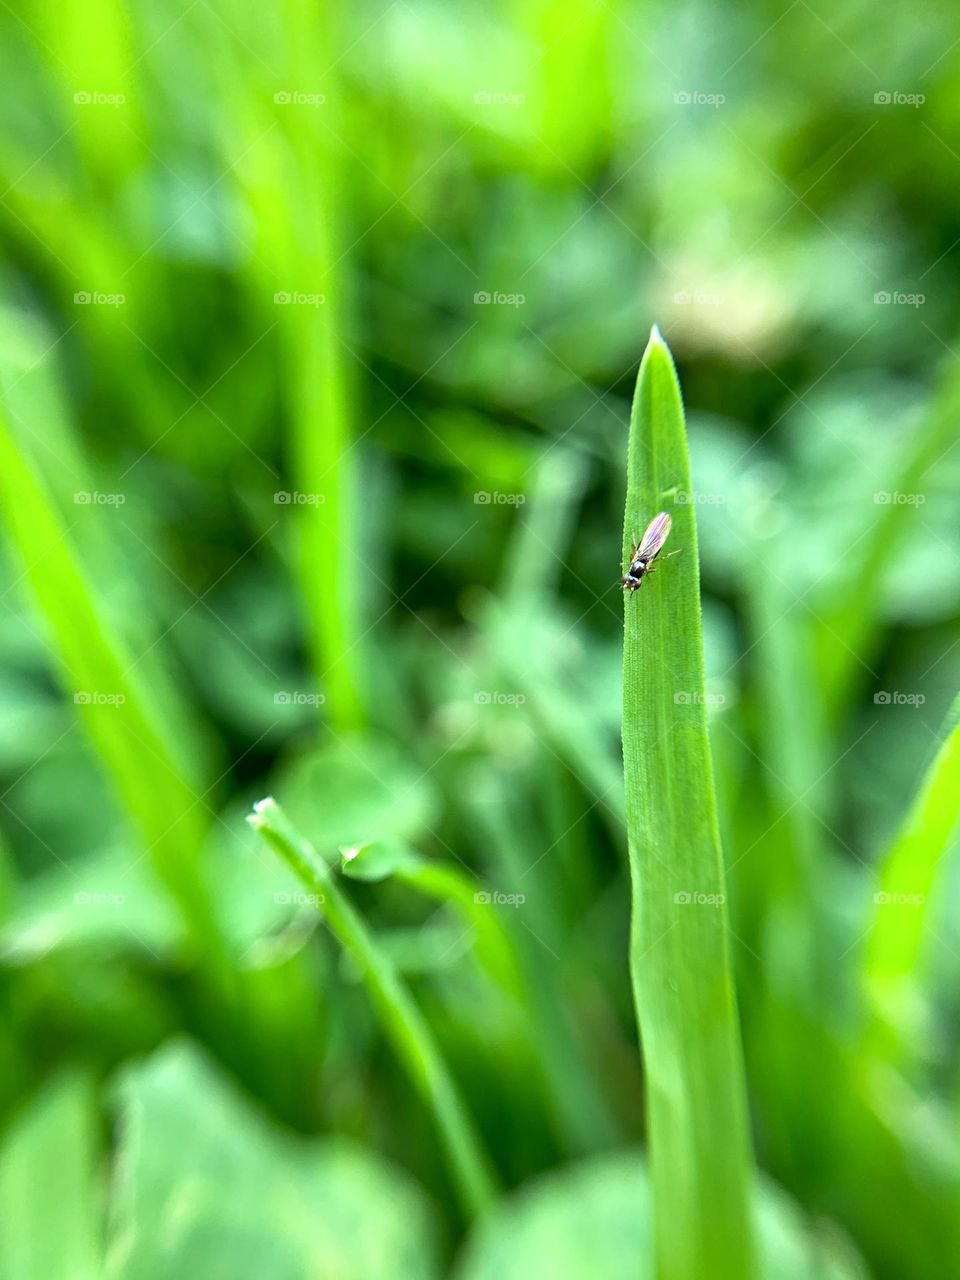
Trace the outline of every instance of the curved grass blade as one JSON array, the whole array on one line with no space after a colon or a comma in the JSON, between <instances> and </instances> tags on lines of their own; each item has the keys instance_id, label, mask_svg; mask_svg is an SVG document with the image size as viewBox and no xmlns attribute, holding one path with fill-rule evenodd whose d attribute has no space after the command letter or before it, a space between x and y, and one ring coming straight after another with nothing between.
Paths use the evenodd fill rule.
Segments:
<instances>
[{"instance_id":1,"label":"curved grass blade","mask_svg":"<svg viewBox=\"0 0 960 1280\"><path fill-rule=\"evenodd\" d=\"M915 509L910 503L878 502L868 533L844 550L845 568L832 610L821 610L820 649L820 679L822 704L836 724L842 716L851 696L858 670L869 661L881 634L880 619L883 577ZM960 410L960 381L951 362L943 384L922 423L898 451L884 479L891 493L923 494L938 463L955 441L957 415Z\"/></svg>"},{"instance_id":2,"label":"curved grass blade","mask_svg":"<svg viewBox=\"0 0 960 1280\"><path fill-rule=\"evenodd\" d=\"M881 890L875 894L875 913L865 949L864 978L872 1018L866 1044L876 1050L902 1056L916 1040L917 1016L921 1007L917 972L924 932L929 918L936 879L960 820L960 697L954 703L947 718L945 738L927 772L909 814L881 864Z\"/></svg>"},{"instance_id":3,"label":"curved grass blade","mask_svg":"<svg viewBox=\"0 0 960 1280\"><path fill-rule=\"evenodd\" d=\"M748 1280L756 1275L750 1211L753 1177L742 1063L729 950L729 932L704 699L704 669L694 505L671 503L672 494L691 490L681 393L670 352L655 328L641 363L631 417L623 556L626 569L633 544L655 514L668 508L674 522L669 549L683 552L634 591L625 591L623 740L632 896L631 971L645 1064L650 1154L656 1212L657 1274L665 1280Z\"/></svg>"},{"instance_id":4,"label":"curved grass blade","mask_svg":"<svg viewBox=\"0 0 960 1280\"><path fill-rule=\"evenodd\" d=\"M258 802L247 820L291 868L315 899L319 912L358 965L381 1016L384 1029L433 1114L464 1209L470 1217L482 1215L491 1205L495 1195L493 1176L470 1117L427 1022L390 961L312 846L294 829L272 797Z\"/></svg>"},{"instance_id":5,"label":"curved grass blade","mask_svg":"<svg viewBox=\"0 0 960 1280\"><path fill-rule=\"evenodd\" d=\"M164 729L164 722L122 641L106 620L94 587L69 538L69 532L27 454L19 446L5 418L0 415L0 495L5 525L25 567L22 576L28 583L48 628L53 656L62 669L64 689L72 691L78 714L130 817L144 841L154 869L175 900L200 955L223 957L222 936L211 893L203 878L197 858L206 829L202 789Z\"/></svg>"},{"instance_id":6,"label":"curved grass blade","mask_svg":"<svg viewBox=\"0 0 960 1280\"><path fill-rule=\"evenodd\" d=\"M341 871L349 878L367 881L377 881L392 877L416 891L441 903L449 903L458 913L475 937L477 957L491 978L509 998L518 1001L522 998L521 981L518 964L511 942L497 916L484 902L480 883L456 867L421 855L412 848L400 842L379 841L342 852Z\"/></svg>"}]
</instances>

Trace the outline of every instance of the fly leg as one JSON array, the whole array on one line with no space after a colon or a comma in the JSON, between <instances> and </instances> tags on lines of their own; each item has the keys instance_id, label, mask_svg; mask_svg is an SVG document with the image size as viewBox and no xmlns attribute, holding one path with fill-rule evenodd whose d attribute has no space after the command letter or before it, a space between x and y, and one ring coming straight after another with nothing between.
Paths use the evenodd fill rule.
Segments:
<instances>
[{"instance_id":1,"label":"fly leg","mask_svg":"<svg viewBox=\"0 0 960 1280\"><path fill-rule=\"evenodd\" d=\"M656 568L661 561L669 558L680 553L684 548L680 548L671 552L664 556L658 556L657 561L652 563L647 567L646 572L647 575L655 572Z\"/></svg>"}]
</instances>

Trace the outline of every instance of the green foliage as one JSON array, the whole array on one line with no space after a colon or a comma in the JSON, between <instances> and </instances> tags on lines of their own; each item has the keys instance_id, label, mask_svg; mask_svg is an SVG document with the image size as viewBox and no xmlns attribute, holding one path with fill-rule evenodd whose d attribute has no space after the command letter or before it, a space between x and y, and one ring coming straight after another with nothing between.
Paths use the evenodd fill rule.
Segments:
<instances>
[{"instance_id":1,"label":"green foliage","mask_svg":"<svg viewBox=\"0 0 960 1280\"><path fill-rule=\"evenodd\" d=\"M160 876L178 902L185 922L195 933L195 941L206 947L217 941L217 927L195 858L204 820L202 797L197 795L151 707L149 694L133 671L134 660L99 614L93 587L71 550L66 529L9 428L0 421L0 465L4 514L54 640L65 684L109 772Z\"/></svg>"},{"instance_id":2,"label":"green foliage","mask_svg":"<svg viewBox=\"0 0 960 1280\"><path fill-rule=\"evenodd\" d=\"M686 1280L716 1219L709 1274L748 1274L751 1220L759 1277L858 1275L858 1253L876 1280L960 1280L956 730L942 727L960 687L960 588L955 141L960 61L952 13L926 1L895 17L862 5L639 8L631 3L241 5L28 1L0 9L5 102L0 158L0 1178L3 1275L192 1275L336 1276L623 1272ZM672 372L659 346L648 354L639 411L656 446L632 456L626 536L669 509L671 557L627 604L626 688L618 552L629 411L642 340L656 320L677 362L686 408L687 476ZM243 818L268 793L280 802L324 887L308 889ZM727 895L722 907L671 902L675 892Z\"/></svg>"},{"instance_id":3,"label":"green foliage","mask_svg":"<svg viewBox=\"0 0 960 1280\"><path fill-rule=\"evenodd\" d=\"M551 1175L510 1200L477 1230L469 1243L457 1280L516 1280L536 1273L538 1261L546 1257L557 1259L556 1280L576 1280L589 1274L607 1280L652 1280L655 1274L651 1244L653 1215L648 1181L641 1159L625 1153L594 1160ZM813 1230L797 1207L775 1188L762 1186L756 1205L755 1226L765 1273L783 1280L859 1280L866 1275L861 1263L843 1240ZM700 1274L709 1274L710 1263Z\"/></svg>"},{"instance_id":4,"label":"green foliage","mask_svg":"<svg viewBox=\"0 0 960 1280\"><path fill-rule=\"evenodd\" d=\"M96 1163L96 1107L91 1082L76 1075L56 1081L17 1118L0 1149L0 1215L4 1225L0 1238L0 1272L10 1280L94 1280L102 1275L99 1230L101 1214L101 1191Z\"/></svg>"},{"instance_id":5,"label":"green foliage","mask_svg":"<svg viewBox=\"0 0 960 1280\"><path fill-rule=\"evenodd\" d=\"M110 1242L107 1275L159 1280L188 1275L207 1280L253 1272L288 1280L311 1276L363 1275L379 1278L404 1274L428 1277L438 1275L436 1230L426 1198L398 1172L346 1141L298 1139L273 1128L191 1045L173 1043L157 1057L126 1072L117 1089L120 1135L110 1210Z\"/></svg>"},{"instance_id":6,"label":"green foliage","mask_svg":"<svg viewBox=\"0 0 960 1280\"><path fill-rule=\"evenodd\" d=\"M960 818L960 704L955 703L948 718L944 740L928 770L914 804L880 868L881 888L875 896L876 910L865 948L865 977L877 1034L882 1038L884 1027L890 1034L887 1047L895 1053L909 1052L924 1032L923 1013L916 1008L924 984L921 967L923 934L938 902L942 900L941 863L949 849Z\"/></svg>"}]
</instances>

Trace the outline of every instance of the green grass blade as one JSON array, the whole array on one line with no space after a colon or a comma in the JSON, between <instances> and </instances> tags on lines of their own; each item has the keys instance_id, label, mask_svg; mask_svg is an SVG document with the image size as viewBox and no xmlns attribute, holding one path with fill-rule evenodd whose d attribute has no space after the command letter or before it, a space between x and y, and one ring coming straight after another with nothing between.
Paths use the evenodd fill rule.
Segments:
<instances>
[{"instance_id":1,"label":"green grass blade","mask_svg":"<svg viewBox=\"0 0 960 1280\"><path fill-rule=\"evenodd\" d=\"M565 962L572 947L568 924L557 912L557 898L547 877L550 862L541 852L548 847L536 816L527 824L518 803L512 800L502 778L477 776L471 789L470 800L476 835L489 860L489 873L501 891L521 894L526 900L517 908L515 932L524 975L527 1018L542 1061L547 1096L564 1142L572 1152L585 1153L616 1144L616 1130L607 1102L591 1071L588 1048L570 1017L570 982ZM535 814L533 797L528 798L527 807Z\"/></svg>"},{"instance_id":2,"label":"green grass blade","mask_svg":"<svg viewBox=\"0 0 960 1280\"><path fill-rule=\"evenodd\" d=\"M573 537L577 509L587 477L589 461L578 450L554 445L538 461L532 480L528 504L520 508L510 548L502 594L508 609L527 611L539 608L556 593L556 584L565 563L563 553Z\"/></svg>"},{"instance_id":3,"label":"green grass blade","mask_svg":"<svg viewBox=\"0 0 960 1280\"><path fill-rule=\"evenodd\" d=\"M884 575L916 509L911 503L889 502L876 504L876 513L866 535L844 550L845 572L839 579L834 607L822 610L820 678L823 704L836 722L844 712L856 680L860 678L879 641ZM924 496L931 484L931 474L955 441L957 415L960 410L960 383L951 364L944 384L925 417L878 481L891 493Z\"/></svg>"},{"instance_id":4,"label":"green grass blade","mask_svg":"<svg viewBox=\"0 0 960 1280\"><path fill-rule=\"evenodd\" d=\"M392 964L312 846L293 829L274 800L268 798L258 803L248 821L285 861L315 898L318 910L357 963L382 1018L383 1027L433 1114L465 1211L476 1217L488 1210L495 1196L493 1177L469 1115L426 1020Z\"/></svg>"},{"instance_id":5,"label":"green grass blade","mask_svg":"<svg viewBox=\"0 0 960 1280\"><path fill-rule=\"evenodd\" d=\"M623 739L632 894L631 969L646 1072L650 1155L656 1210L656 1255L660 1280L702 1280L703 1276L744 1280L756 1275L750 1216L752 1169L742 1062L730 960L724 872L718 831L704 699L704 666L694 505L672 505L672 493L691 489L682 401L671 354L655 328L641 364L631 418L624 544L625 565L633 542L656 512L669 508L675 522L668 550L682 550L637 592L625 592Z\"/></svg>"},{"instance_id":6,"label":"green grass blade","mask_svg":"<svg viewBox=\"0 0 960 1280\"><path fill-rule=\"evenodd\" d=\"M0 1272L6 1280L96 1280L104 1274L99 1236L102 1210L102 1188L97 1168L99 1119L93 1086L86 1077L72 1074L49 1083L6 1133L0 1152L0 1215L4 1224L0 1239Z\"/></svg>"},{"instance_id":7,"label":"green grass blade","mask_svg":"<svg viewBox=\"0 0 960 1280\"><path fill-rule=\"evenodd\" d=\"M789 598L781 576L770 561L774 550L769 542L751 564L748 617L751 625L758 704L755 729L759 758L754 760L756 782L749 800L754 811L763 813L764 836L746 839L738 852L742 857L739 875L756 897L770 926L763 931L763 943L757 942L768 979L795 998L822 1008L832 989L827 985L831 958L818 935L817 922L824 919L823 899L828 881L823 844L829 768L824 727L825 708L806 676L814 666L814 635L808 613ZM768 856L768 837L775 856Z\"/></svg>"},{"instance_id":8,"label":"green grass blade","mask_svg":"<svg viewBox=\"0 0 960 1280\"><path fill-rule=\"evenodd\" d=\"M337 117L335 10L320 19L305 0L288 0L281 6L289 44L286 70L292 85L325 84L325 125L287 110L285 116L293 164L288 177L292 185L280 208L289 226L275 232L280 263L289 263L286 289L321 295L322 306L292 304L279 308L282 338L290 375L292 460L297 489L324 499L319 507L307 505L297 513L299 571L315 664L327 697L326 714L340 733L357 727L363 720L360 691L356 580L365 567L355 554L352 493L355 390L350 373L358 361L346 337L346 272L336 266L343 251L338 223L349 172L333 139L346 127Z\"/></svg>"},{"instance_id":9,"label":"green grass blade","mask_svg":"<svg viewBox=\"0 0 960 1280\"><path fill-rule=\"evenodd\" d=\"M875 894L875 913L864 951L864 976L871 1015L867 1044L876 1050L902 1052L917 1039L917 1017L921 1008L917 973L924 933L929 918L937 876L960 819L960 698L954 703L947 720L946 735L924 778L909 814L881 864L881 889Z\"/></svg>"},{"instance_id":10,"label":"green grass blade","mask_svg":"<svg viewBox=\"0 0 960 1280\"><path fill-rule=\"evenodd\" d=\"M186 693L173 677L169 655L161 640L162 625L155 601L139 575L140 565L129 553L137 551L136 517L128 514L139 501L134 493L121 495L131 503L114 509L78 504L77 499L104 486L105 473L97 473L78 433L70 404L61 385L61 369L55 361L55 338L48 326L12 307L0 309L0 396L12 438L28 464L43 481L44 488L63 522L70 525L70 541L81 564L96 565L97 580L109 586L101 600L104 628L123 636L128 648L138 655L137 668L143 686L151 692L151 711L167 743L176 743L181 770L188 769L192 777L219 776L224 766L211 757L213 744L203 731ZM120 488L122 482L114 478L106 486Z\"/></svg>"},{"instance_id":11,"label":"green grass blade","mask_svg":"<svg viewBox=\"0 0 960 1280\"><path fill-rule=\"evenodd\" d=\"M512 944L496 913L490 911L483 894L481 882L455 866L425 857L401 842L379 841L342 853L341 866L342 873L350 879L377 881L391 877L424 895L454 908L473 935L478 960L501 990L512 999L519 1001L522 997L518 964Z\"/></svg>"},{"instance_id":12,"label":"green grass blade","mask_svg":"<svg viewBox=\"0 0 960 1280\"><path fill-rule=\"evenodd\" d=\"M72 696L92 743L111 777L129 817L138 829L156 871L177 903L197 945L208 953L218 936L211 899L200 874L197 859L206 826L202 793L162 730L162 718L155 713L149 692L137 676L136 665L120 638L105 621L96 592L70 542L69 533L29 459L17 443L4 418L0 417L0 505L9 535L25 567L22 577L30 586L53 643L53 657L60 665L64 689Z\"/></svg>"}]
</instances>

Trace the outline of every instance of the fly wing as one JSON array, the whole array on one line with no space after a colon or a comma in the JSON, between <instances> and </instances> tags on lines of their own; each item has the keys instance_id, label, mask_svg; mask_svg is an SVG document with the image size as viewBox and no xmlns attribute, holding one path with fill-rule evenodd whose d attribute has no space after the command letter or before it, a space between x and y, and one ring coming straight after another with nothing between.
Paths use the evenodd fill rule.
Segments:
<instances>
[{"instance_id":1,"label":"fly wing","mask_svg":"<svg viewBox=\"0 0 960 1280\"><path fill-rule=\"evenodd\" d=\"M669 534L671 526L671 516L667 513L660 513L653 518L644 533L636 553L636 557L651 560L656 557L664 544Z\"/></svg>"}]
</instances>

